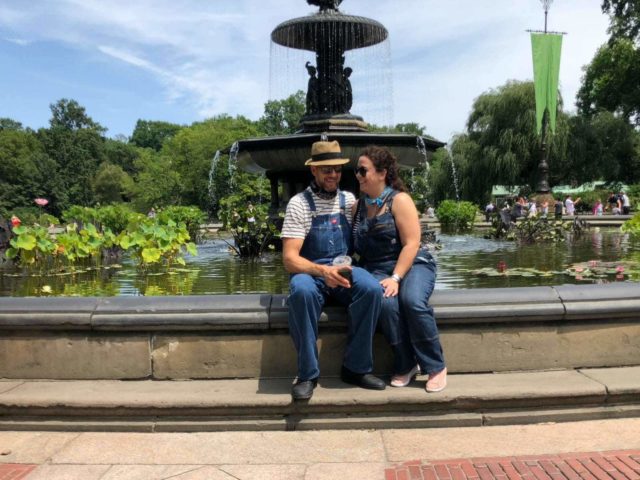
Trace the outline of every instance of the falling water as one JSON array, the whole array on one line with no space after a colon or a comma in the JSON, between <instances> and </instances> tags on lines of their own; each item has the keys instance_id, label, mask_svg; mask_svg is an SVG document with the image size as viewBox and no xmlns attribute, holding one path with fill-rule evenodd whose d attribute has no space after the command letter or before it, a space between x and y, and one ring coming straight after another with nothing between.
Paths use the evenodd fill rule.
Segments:
<instances>
[{"instance_id":1,"label":"falling water","mask_svg":"<svg viewBox=\"0 0 640 480\"><path fill-rule=\"evenodd\" d=\"M208 191L210 200L211 208L212 212L214 210L217 204L217 195L215 183L215 176L221 153L219 150L217 150L212 160L209 175Z\"/></svg>"},{"instance_id":2,"label":"falling water","mask_svg":"<svg viewBox=\"0 0 640 480\"><path fill-rule=\"evenodd\" d=\"M459 188L457 172L453 158L450 154L449 156L450 162L451 163L453 182L455 191L456 201L459 202L460 200Z\"/></svg>"},{"instance_id":3,"label":"falling water","mask_svg":"<svg viewBox=\"0 0 640 480\"><path fill-rule=\"evenodd\" d=\"M237 140L230 148L228 162L229 186L232 192L235 188L235 174L237 170L237 158L239 147Z\"/></svg>"}]
</instances>

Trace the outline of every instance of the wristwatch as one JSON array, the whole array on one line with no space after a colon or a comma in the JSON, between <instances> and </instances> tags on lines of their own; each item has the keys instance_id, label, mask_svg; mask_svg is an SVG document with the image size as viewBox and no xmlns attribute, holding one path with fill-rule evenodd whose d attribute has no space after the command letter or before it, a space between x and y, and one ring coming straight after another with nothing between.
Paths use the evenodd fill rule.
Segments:
<instances>
[{"instance_id":1,"label":"wristwatch","mask_svg":"<svg viewBox=\"0 0 640 480\"><path fill-rule=\"evenodd\" d=\"M399 284L401 283L402 279L403 278L399 275L395 273L393 273L390 278L397 282Z\"/></svg>"}]
</instances>

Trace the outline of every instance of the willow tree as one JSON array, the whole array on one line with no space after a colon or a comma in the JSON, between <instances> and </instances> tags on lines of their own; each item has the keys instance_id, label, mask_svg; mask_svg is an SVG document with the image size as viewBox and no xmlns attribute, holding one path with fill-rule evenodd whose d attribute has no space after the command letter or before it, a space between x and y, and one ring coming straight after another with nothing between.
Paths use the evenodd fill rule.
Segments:
<instances>
[{"instance_id":1,"label":"willow tree","mask_svg":"<svg viewBox=\"0 0 640 480\"><path fill-rule=\"evenodd\" d=\"M535 95L533 82L511 81L502 86L482 94L474 102L471 113L467 121L466 132L454 138L450 152L457 174L461 199L479 203L486 201L490 194L493 186L498 184L510 186L527 185L534 191L537 178L537 170L541 147L539 137L536 133ZM561 110L558 114L556 132L550 139L550 169L552 182L554 169L558 164L565 161L567 140L569 129L566 115Z\"/></svg>"}]
</instances>

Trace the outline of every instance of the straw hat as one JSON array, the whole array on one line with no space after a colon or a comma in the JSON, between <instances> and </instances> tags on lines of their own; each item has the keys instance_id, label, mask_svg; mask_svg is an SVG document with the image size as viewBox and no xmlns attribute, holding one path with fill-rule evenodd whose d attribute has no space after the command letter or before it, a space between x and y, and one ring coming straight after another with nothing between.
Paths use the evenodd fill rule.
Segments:
<instances>
[{"instance_id":1,"label":"straw hat","mask_svg":"<svg viewBox=\"0 0 640 480\"><path fill-rule=\"evenodd\" d=\"M348 163L349 159L345 158L341 152L339 143L336 141L319 141L312 144L311 153L311 157L305 163L305 165L314 166L327 166L342 165Z\"/></svg>"}]
</instances>

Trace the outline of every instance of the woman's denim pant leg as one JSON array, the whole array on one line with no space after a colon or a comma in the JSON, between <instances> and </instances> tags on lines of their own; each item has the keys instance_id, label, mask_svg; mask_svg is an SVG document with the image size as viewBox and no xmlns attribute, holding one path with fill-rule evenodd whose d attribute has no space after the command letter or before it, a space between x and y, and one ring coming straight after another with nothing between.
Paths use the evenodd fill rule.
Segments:
<instances>
[{"instance_id":1,"label":"woman's denim pant leg","mask_svg":"<svg viewBox=\"0 0 640 480\"><path fill-rule=\"evenodd\" d=\"M414 354L423 373L431 374L441 371L445 366L444 356L432 307L428 303L435 285L436 275L436 267L432 259L428 262L416 261L403 279L399 291L399 299L402 316L407 326Z\"/></svg>"},{"instance_id":2,"label":"woman's denim pant leg","mask_svg":"<svg viewBox=\"0 0 640 480\"><path fill-rule=\"evenodd\" d=\"M319 368L317 342L318 334L318 322L325 300L322 290L324 282L317 278L307 274L300 273L292 276L290 280L290 294L288 298L288 316L289 330L298 355L298 379L303 380L310 380L318 377L320 372Z\"/></svg>"},{"instance_id":3,"label":"woman's denim pant leg","mask_svg":"<svg viewBox=\"0 0 640 480\"><path fill-rule=\"evenodd\" d=\"M393 374L402 374L406 373L416 365L416 360L410 340L408 330L405 322L401 320L400 316L399 299L397 295L393 297L383 297L382 302L380 315L378 321L378 328L392 349L393 355ZM379 272L374 272L375 278L379 281L390 276L385 273Z\"/></svg>"}]
</instances>

